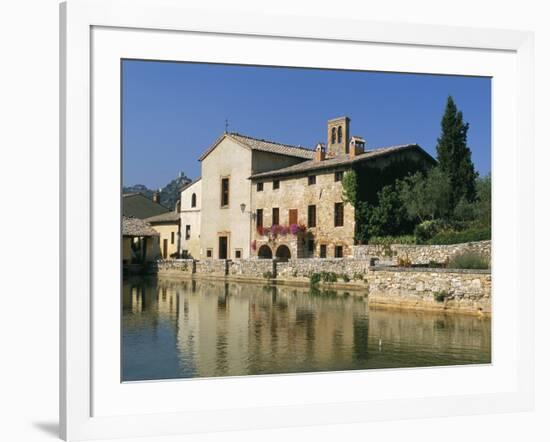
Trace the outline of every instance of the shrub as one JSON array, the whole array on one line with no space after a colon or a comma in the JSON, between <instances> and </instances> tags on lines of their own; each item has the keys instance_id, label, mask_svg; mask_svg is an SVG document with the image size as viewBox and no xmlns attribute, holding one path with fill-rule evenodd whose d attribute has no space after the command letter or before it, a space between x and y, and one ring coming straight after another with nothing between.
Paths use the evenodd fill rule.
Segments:
<instances>
[{"instance_id":1,"label":"shrub","mask_svg":"<svg viewBox=\"0 0 550 442\"><path fill-rule=\"evenodd\" d=\"M340 277L344 282L349 282L350 280L350 278L345 274L341 274Z\"/></svg>"},{"instance_id":2,"label":"shrub","mask_svg":"<svg viewBox=\"0 0 550 442\"><path fill-rule=\"evenodd\" d=\"M440 232L426 242L426 244L435 245L440 245L464 243L491 239L491 231L489 227L477 228L473 227L462 231L456 231L448 230Z\"/></svg>"},{"instance_id":3,"label":"shrub","mask_svg":"<svg viewBox=\"0 0 550 442\"><path fill-rule=\"evenodd\" d=\"M412 262L408 256L407 255L404 257L399 257L397 260L397 265L400 267L410 267L412 266Z\"/></svg>"},{"instance_id":4,"label":"shrub","mask_svg":"<svg viewBox=\"0 0 550 442\"><path fill-rule=\"evenodd\" d=\"M373 236L369 239L368 243L374 245L380 245L403 244L415 244L416 240L414 235L401 235L399 236L386 236L382 237L378 236Z\"/></svg>"},{"instance_id":5,"label":"shrub","mask_svg":"<svg viewBox=\"0 0 550 442\"><path fill-rule=\"evenodd\" d=\"M274 274L270 271L266 271L268 272L264 272L262 276L266 279L272 279L274 278Z\"/></svg>"},{"instance_id":6,"label":"shrub","mask_svg":"<svg viewBox=\"0 0 550 442\"><path fill-rule=\"evenodd\" d=\"M363 274L361 273L354 273L353 275L353 279L356 280L363 280Z\"/></svg>"},{"instance_id":7,"label":"shrub","mask_svg":"<svg viewBox=\"0 0 550 442\"><path fill-rule=\"evenodd\" d=\"M321 277L320 273L311 273L309 279L310 277L310 286L314 286L318 284L320 282L321 278Z\"/></svg>"},{"instance_id":8,"label":"shrub","mask_svg":"<svg viewBox=\"0 0 550 442\"><path fill-rule=\"evenodd\" d=\"M474 252L465 252L455 256L450 259L447 266L448 268L461 269L489 269L489 262L487 258L478 253Z\"/></svg>"},{"instance_id":9,"label":"shrub","mask_svg":"<svg viewBox=\"0 0 550 442\"><path fill-rule=\"evenodd\" d=\"M429 220L420 223L416 226L414 230L414 234L416 241L420 243L429 240L442 230L444 226L441 220Z\"/></svg>"},{"instance_id":10,"label":"shrub","mask_svg":"<svg viewBox=\"0 0 550 442\"><path fill-rule=\"evenodd\" d=\"M448 295L446 292L436 292L434 295L434 300L437 302L444 302Z\"/></svg>"},{"instance_id":11,"label":"shrub","mask_svg":"<svg viewBox=\"0 0 550 442\"><path fill-rule=\"evenodd\" d=\"M320 275L321 280L324 282L337 282L338 277L336 273L332 272L321 272Z\"/></svg>"}]
</instances>

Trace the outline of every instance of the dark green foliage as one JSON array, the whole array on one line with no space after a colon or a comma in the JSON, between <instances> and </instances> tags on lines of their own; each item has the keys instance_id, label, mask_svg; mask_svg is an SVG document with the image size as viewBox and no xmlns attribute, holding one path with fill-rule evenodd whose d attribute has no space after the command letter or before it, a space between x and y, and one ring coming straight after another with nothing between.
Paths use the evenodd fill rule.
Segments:
<instances>
[{"instance_id":1,"label":"dark green foliage","mask_svg":"<svg viewBox=\"0 0 550 442\"><path fill-rule=\"evenodd\" d=\"M434 220L429 220L420 223L415 227L414 231L414 235L417 241L422 242L426 241L430 239L437 234L439 230L438 225L438 221Z\"/></svg>"},{"instance_id":2,"label":"dark green foliage","mask_svg":"<svg viewBox=\"0 0 550 442\"><path fill-rule=\"evenodd\" d=\"M410 219L416 222L422 222L429 219L433 220L437 218L446 218L449 214L451 210L451 202L452 194L450 180L440 167L434 167L425 175L418 173L409 176L399 182L397 186L399 190L399 194L405 208Z\"/></svg>"},{"instance_id":3,"label":"dark green foliage","mask_svg":"<svg viewBox=\"0 0 550 442\"><path fill-rule=\"evenodd\" d=\"M321 275L318 273L312 273L310 276L310 286L314 286L318 284L319 283L321 279Z\"/></svg>"},{"instance_id":4,"label":"dark green foliage","mask_svg":"<svg viewBox=\"0 0 550 442\"><path fill-rule=\"evenodd\" d=\"M455 244L486 240L491 240L491 231L490 227L473 227L460 231L448 230L440 232L424 243L427 244L438 245Z\"/></svg>"},{"instance_id":5,"label":"dark green foliage","mask_svg":"<svg viewBox=\"0 0 550 442\"><path fill-rule=\"evenodd\" d=\"M262 276L264 277L262 278L268 279L272 279L274 278L274 274L270 271L266 271L268 272L264 272Z\"/></svg>"},{"instance_id":6,"label":"dark green foliage","mask_svg":"<svg viewBox=\"0 0 550 442\"><path fill-rule=\"evenodd\" d=\"M434 300L437 302L444 302L448 295L446 292L438 292L434 294Z\"/></svg>"},{"instance_id":7,"label":"dark green foliage","mask_svg":"<svg viewBox=\"0 0 550 442\"><path fill-rule=\"evenodd\" d=\"M447 265L448 268L459 269L489 269L489 262L487 258L483 256L478 253L472 252L466 252L462 254L457 255L450 259Z\"/></svg>"},{"instance_id":8,"label":"dark green foliage","mask_svg":"<svg viewBox=\"0 0 550 442\"><path fill-rule=\"evenodd\" d=\"M368 244L389 246L393 244L416 244L416 239L414 235L401 235L397 236L382 236L384 237L377 236L373 236L369 238Z\"/></svg>"},{"instance_id":9,"label":"dark green foliage","mask_svg":"<svg viewBox=\"0 0 550 442\"><path fill-rule=\"evenodd\" d=\"M450 202L453 209L463 197L469 202L473 202L476 196L475 181L477 176L471 158L471 152L467 145L467 136L469 125L463 121L463 117L462 112L458 110L451 96L449 96L441 123L441 134L438 140L437 149L438 161L442 171L446 174L449 179L451 187L451 195Z\"/></svg>"},{"instance_id":10,"label":"dark green foliage","mask_svg":"<svg viewBox=\"0 0 550 442\"><path fill-rule=\"evenodd\" d=\"M405 231L411 230L413 225L408 218L406 209L395 186L386 186L378 193L378 205L371 208L368 214L369 235L376 236L390 236L397 235Z\"/></svg>"},{"instance_id":11,"label":"dark green foliage","mask_svg":"<svg viewBox=\"0 0 550 442\"><path fill-rule=\"evenodd\" d=\"M352 170L345 173L342 179L342 193L343 201L350 204L354 207L356 207L357 199L358 188L357 173L353 170Z\"/></svg>"}]
</instances>

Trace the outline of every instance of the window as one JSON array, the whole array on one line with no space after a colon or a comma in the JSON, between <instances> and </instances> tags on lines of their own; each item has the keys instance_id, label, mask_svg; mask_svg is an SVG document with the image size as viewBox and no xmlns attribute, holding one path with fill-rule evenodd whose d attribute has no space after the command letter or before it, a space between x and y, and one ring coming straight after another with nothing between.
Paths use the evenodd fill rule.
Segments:
<instances>
[{"instance_id":1,"label":"window","mask_svg":"<svg viewBox=\"0 0 550 442\"><path fill-rule=\"evenodd\" d=\"M336 129L334 126L331 131L331 144L335 144L336 142Z\"/></svg>"},{"instance_id":2,"label":"window","mask_svg":"<svg viewBox=\"0 0 550 442\"><path fill-rule=\"evenodd\" d=\"M341 245L336 245L335 248L334 254L335 258L342 258L343 256L343 246Z\"/></svg>"},{"instance_id":3,"label":"window","mask_svg":"<svg viewBox=\"0 0 550 442\"><path fill-rule=\"evenodd\" d=\"M211 249L207 249L206 254L207 258L212 258L212 249L210 248Z\"/></svg>"},{"instance_id":4,"label":"window","mask_svg":"<svg viewBox=\"0 0 550 442\"><path fill-rule=\"evenodd\" d=\"M171 232L171 244L174 244L175 238L175 232Z\"/></svg>"},{"instance_id":5,"label":"window","mask_svg":"<svg viewBox=\"0 0 550 442\"><path fill-rule=\"evenodd\" d=\"M334 226L336 227L345 225L344 224L344 207L342 202L339 202L334 204Z\"/></svg>"},{"instance_id":6,"label":"window","mask_svg":"<svg viewBox=\"0 0 550 442\"><path fill-rule=\"evenodd\" d=\"M316 227L316 206L314 205L309 205L308 208L308 226L309 228L314 227Z\"/></svg>"},{"instance_id":7,"label":"window","mask_svg":"<svg viewBox=\"0 0 550 442\"><path fill-rule=\"evenodd\" d=\"M315 244L313 239L309 239L307 244L308 248L308 252L311 254L313 254L315 249Z\"/></svg>"},{"instance_id":8,"label":"window","mask_svg":"<svg viewBox=\"0 0 550 442\"><path fill-rule=\"evenodd\" d=\"M241 259L242 255L242 250L240 249L236 249L235 252L235 258L237 259Z\"/></svg>"},{"instance_id":9,"label":"window","mask_svg":"<svg viewBox=\"0 0 550 442\"><path fill-rule=\"evenodd\" d=\"M278 225L279 223L279 208L273 208L272 211L272 225Z\"/></svg>"},{"instance_id":10,"label":"window","mask_svg":"<svg viewBox=\"0 0 550 442\"><path fill-rule=\"evenodd\" d=\"M257 229L259 229L263 228L263 209L257 209L256 212L256 225Z\"/></svg>"},{"instance_id":11,"label":"window","mask_svg":"<svg viewBox=\"0 0 550 442\"><path fill-rule=\"evenodd\" d=\"M320 258L326 258L327 254L327 248L326 244L321 244L320 247Z\"/></svg>"},{"instance_id":12,"label":"window","mask_svg":"<svg viewBox=\"0 0 550 442\"><path fill-rule=\"evenodd\" d=\"M262 182L258 182L257 185L257 190L258 192L263 191L264 185L264 183Z\"/></svg>"},{"instance_id":13,"label":"window","mask_svg":"<svg viewBox=\"0 0 550 442\"><path fill-rule=\"evenodd\" d=\"M308 177L308 185L312 185L316 184L316 177L315 175L311 175L309 176Z\"/></svg>"},{"instance_id":14,"label":"window","mask_svg":"<svg viewBox=\"0 0 550 442\"><path fill-rule=\"evenodd\" d=\"M342 127L340 126L338 126L338 143L342 143Z\"/></svg>"},{"instance_id":15,"label":"window","mask_svg":"<svg viewBox=\"0 0 550 442\"><path fill-rule=\"evenodd\" d=\"M188 240L190 239L191 233L191 227L190 225L186 225L185 232L185 239Z\"/></svg>"},{"instance_id":16,"label":"window","mask_svg":"<svg viewBox=\"0 0 550 442\"><path fill-rule=\"evenodd\" d=\"M221 206L226 208L229 204L229 178L222 178L221 183Z\"/></svg>"},{"instance_id":17,"label":"window","mask_svg":"<svg viewBox=\"0 0 550 442\"><path fill-rule=\"evenodd\" d=\"M342 171L338 171L336 172L335 173L335 182L337 182L342 181L344 172Z\"/></svg>"},{"instance_id":18,"label":"window","mask_svg":"<svg viewBox=\"0 0 550 442\"><path fill-rule=\"evenodd\" d=\"M280 185L280 181L278 180L274 180L273 183L273 188L274 190L279 189Z\"/></svg>"},{"instance_id":19,"label":"window","mask_svg":"<svg viewBox=\"0 0 550 442\"><path fill-rule=\"evenodd\" d=\"M296 224L298 224L298 210L296 209L289 209L289 225Z\"/></svg>"},{"instance_id":20,"label":"window","mask_svg":"<svg viewBox=\"0 0 550 442\"><path fill-rule=\"evenodd\" d=\"M191 197L191 206L192 208L196 207L196 195L194 192Z\"/></svg>"}]
</instances>

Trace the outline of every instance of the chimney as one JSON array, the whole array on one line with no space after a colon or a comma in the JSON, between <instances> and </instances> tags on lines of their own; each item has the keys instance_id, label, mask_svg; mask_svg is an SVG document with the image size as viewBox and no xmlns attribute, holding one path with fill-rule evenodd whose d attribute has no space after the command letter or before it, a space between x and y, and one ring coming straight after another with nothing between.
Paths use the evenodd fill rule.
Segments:
<instances>
[{"instance_id":1,"label":"chimney","mask_svg":"<svg viewBox=\"0 0 550 442\"><path fill-rule=\"evenodd\" d=\"M325 147L323 143L318 143L315 150L315 161L319 162L325 160L326 156L326 152Z\"/></svg>"},{"instance_id":2,"label":"chimney","mask_svg":"<svg viewBox=\"0 0 550 442\"><path fill-rule=\"evenodd\" d=\"M152 197L152 201L155 203L160 204L160 192L158 191L154 191Z\"/></svg>"},{"instance_id":3,"label":"chimney","mask_svg":"<svg viewBox=\"0 0 550 442\"><path fill-rule=\"evenodd\" d=\"M365 141L362 137L358 136L352 136L350 141L349 154L349 158L353 158L358 155L364 153L365 149Z\"/></svg>"}]
</instances>

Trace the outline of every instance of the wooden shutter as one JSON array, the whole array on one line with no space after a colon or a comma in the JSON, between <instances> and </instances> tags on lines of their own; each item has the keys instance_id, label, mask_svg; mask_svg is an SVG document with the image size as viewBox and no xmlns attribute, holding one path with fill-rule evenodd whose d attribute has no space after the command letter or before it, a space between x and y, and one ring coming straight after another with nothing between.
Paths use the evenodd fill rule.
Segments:
<instances>
[{"instance_id":1,"label":"wooden shutter","mask_svg":"<svg viewBox=\"0 0 550 442\"><path fill-rule=\"evenodd\" d=\"M296 224L298 223L298 210L296 209L289 209L289 225Z\"/></svg>"}]
</instances>

